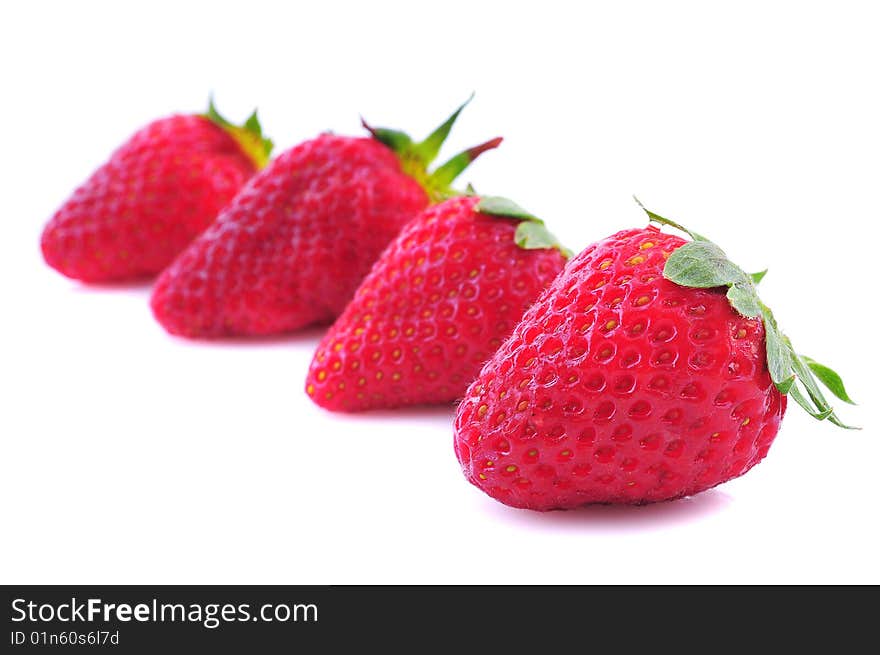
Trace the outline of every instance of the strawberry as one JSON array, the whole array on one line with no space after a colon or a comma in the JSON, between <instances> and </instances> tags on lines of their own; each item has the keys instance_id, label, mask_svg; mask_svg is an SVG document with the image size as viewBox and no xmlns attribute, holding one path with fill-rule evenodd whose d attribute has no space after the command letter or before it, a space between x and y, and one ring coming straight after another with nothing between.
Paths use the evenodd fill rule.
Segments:
<instances>
[{"instance_id":1,"label":"strawberry","mask_svg":"<svg viewBox=\"0 0 880 655\"><path fill-rule=\"evenodd\" d=\"M373 262L404 224L433 201L452 193L448 185L482 152L498 145L498 138L457 155L430 174L428 170L464 104L423 142L415 143L403 132L366 126L372 137L361 138L324 134L286 151L255 177L220 214L216 222L179 257L158 279L151 302L156 318L170 333L194 338L239 335L266 335L294 330L311 324L332 322L344 308Z\"/></svg>"},{"instance_id":2,"label":"strawberry","mask_svg":"<svg viewBox=\"0 0 880 655\"><path fill-rule=\"evenodd\" d=\"M329 410L356 411L416 404L443 403L459 398L487 358L495 351L529 306L564 266L567 255L539 220L505 199L459 196L430 207L413 219L383 252L349 304L319 345L308 374L305 390L317 404Z\"/></svg>"},{"instance_id":3,"label":"strawberry","mask_svg":"<svg viewBox=\"0 0 880 655\"><path fill-rule=\"evenodd\" d=\"M539 510L564 509L591 503L642 503L672 499L700 492L745 473L764 457L777 434L789 396L814 416L844 427L822 395L816 377L843 401L851 402L837 373L795 352L755 290L763 273L751 277L730 261L717 245L649 211L651 221L681 229L693 237L691 242L653 227L623 231L592 245L575 258L532 307L468 389L455 419L455 451L468 480L492 497L511 506Z\"/></svg>"},{"instance_id":4,"label":"strawberry","mask_svg":"<svg viewBox=\"0 0 880 655\"><path fill-rule=\"evenodd\" d=\"M231 200L247 180L268 161L272 143L264 138L255 111L242 127L233 125L218 114L212 100L207 113L199 115L177 115L154 121L137 132L66 201L45 227L41 241L42 252L47 263L66 276L88 282L118 281L154 275L162 270L200 233L213 221L222 207Z\"/></svg>"}]
</instances>

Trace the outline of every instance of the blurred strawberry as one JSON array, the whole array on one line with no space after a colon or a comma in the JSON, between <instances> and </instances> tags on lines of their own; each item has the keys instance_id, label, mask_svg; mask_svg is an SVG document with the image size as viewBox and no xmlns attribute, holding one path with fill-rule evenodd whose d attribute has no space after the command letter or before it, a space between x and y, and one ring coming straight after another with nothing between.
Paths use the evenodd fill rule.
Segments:
<instances>
[{"instance_id":1,"label":"blurred strawberry","mask_svg":"<svg viewBox=\"0 0 880 655\"><path fill-rule=\"evenodd\" d=\"M451 183L481 152L499 145L498 138L457 155L432 172L427 171L464 105L424 141L416 144L404 132L368 127L373 137L349 137L324 134L286 151L249 182L206 231L159 278L151 300L154 315L169 333L190 337L217 337L233 335L266 335L294 330L311 324L331 322L341 312L381 251L411 218L430 203L452 194Z\"/></svg>"},{"instance_id":2,"label":"blurred strawberry","mask_svg":"<svg viewBox=\"0 0 880 655\"><path fill-rule=\"evenodd\" d=\"M154 121L136 133L67 200L43 230L41 245L46 262L65 276L89 282L117 281L154 275L160 271L215 219L220 209L231 200L250 176L267 163L272 145L263 135L255 112L242 126L235 126L220 116L211 102L207 113L198 115L177 115Z\"/></svg>"}]
</instances>

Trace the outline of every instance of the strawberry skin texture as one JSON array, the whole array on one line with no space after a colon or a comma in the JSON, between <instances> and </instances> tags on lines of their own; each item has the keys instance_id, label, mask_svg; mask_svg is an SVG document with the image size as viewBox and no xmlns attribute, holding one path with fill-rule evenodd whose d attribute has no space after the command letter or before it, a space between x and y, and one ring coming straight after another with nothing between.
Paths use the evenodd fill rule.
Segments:
<instances>
[{"instance_id":1,"label":"strawberry skin texture","mask_svg":"<svg viewBox=\"0 0 880 655\"><path fill-rule=\"evenodd\" d=\"M138 278L157 274L215 219L220 209L231 200L257 168L233 137L206 117L194 115L177 115L155 121L140 130L115 152L58 210L44 229L41 240L42 252L47 263L66 276L88 282L104 282Z\"/></svg>"},{"instance_id":2,"label":"strawberry skin texture","mask_svg":"<svg viewBox=\"0 0 880 655\"><path fill-rule=\"evenodd\" d=\"M663 267L670 253L685 242L681 238L651 228L626 230L589 247L576 258L537 301L467 391L455 420L455 451L468 480L495 499L515 507L539 510L566 509L592 503L640 504L692 495L745 473L768 453L785 411L786 399L773 385L766 366L763 322L736 314L722 290L683 288L663 278Z\"/></svg>"},{"instance_id":3,"label":"strawberry skin texture","mask_svg":"<svg viewBox=\"0 0 880 655\"><path fill-rule=\"evenodd\" d=\"M407 221L428 204L428 196L415 180L403 173L398 159L391 149L370 138L354 138L325 134L286 151L253 178L201 236L190 245L159 278L150 301L155 317L170 333L196 339L239 335L255 336L282 333L313 324L330 322L342 311L377 256Z\"/></svg>"},{"instance_id":4,"label":"strawberry skin texture","mask_svg":"<svg viewBox=\"0 0 880 655\"><path fill-rule=\"evenodd\" d=\"M566 261L557 249L524 250L513 242L517 221L475 212L479 197L456 197L429 208L412 220L386 249L358 289L354 298L319 345L307 375L306 392L319 405L332 411L356 411L419 404L446 403L459 398L485 362L510 333L526 309L561 271Z\"/></svg>"}]
</instances>

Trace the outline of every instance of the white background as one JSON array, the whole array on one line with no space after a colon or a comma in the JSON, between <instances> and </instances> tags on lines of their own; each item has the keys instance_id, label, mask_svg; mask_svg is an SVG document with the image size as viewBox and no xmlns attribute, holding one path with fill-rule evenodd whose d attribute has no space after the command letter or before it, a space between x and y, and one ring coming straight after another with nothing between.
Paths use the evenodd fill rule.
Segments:
<instances>
[{"instance_id":1,"label":"white background","mask_svg":"<svg viewBox=\"0 0 880 655\"><path fill-rule=\"evenodd\" d=\"M607 3L446 1L435 3L162 3L8 3L0 16L0 181L0 445L0 583L369 583L880 582L877 509L880 448L872 399L875 391L880 114L878 17L868 2ZM326 129L359 135L358 115L423 136L473 90L478 92L450 139L446 154L501 133L506 142L464 176L482 191L507 195L541 216L575 250L614 231L646 223L629 194L720 242L747 270L770 269L761 293L800 350L839 369L860 406L839 413L865 430L851 434L814 421L792 406L767 460L743 478L688 500L641 508L595 508L543 515L502 507L465 482L452 451L451 407L335 417L311 405L301 387L320 330L259 342L193 343L168 337L150 317L147 286L89 288L63 278L43 265L37 244L41 227L64 198L138 126L175 111L201 111L211 90L225 114L241 120L255 104L279 152Z\"/></svg>"}]
</instances>

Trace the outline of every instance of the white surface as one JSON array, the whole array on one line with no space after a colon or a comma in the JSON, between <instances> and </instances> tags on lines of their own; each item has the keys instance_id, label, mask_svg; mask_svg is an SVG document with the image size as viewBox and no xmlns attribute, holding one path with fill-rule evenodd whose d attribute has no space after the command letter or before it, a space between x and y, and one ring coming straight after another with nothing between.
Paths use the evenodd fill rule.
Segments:
<instances>
[{"instance_id":1,"label":"white surface","mask_svg":"<svg viewBox=\"0 0 880 655\"><path fill-rule=\"evenodd\" d=\"M571 13L575 3L443 2L422 10L419 3L273 4L93 3L7 4L0 15L2 142L0 384L0 583L880 582L877 499L880 450L875 411L878 184L880 177L877 14L870 3L736 3L721 11L714 3L603 3ZM842 417L867 429L847 434L791 409L768 459L745 477L687 501L636 509L598 508L542 515L505 508L464 482L451 448L451 408L341 417L327 414L309 403L301 386L319 330L270 341L201 345L167 337L149 315L148 288L85 288L44 267L37 248L41 226L69 192L137 127L168 112L201 110L212 89L222 110L237 120L257 103L266 130L282 150L325 129L359 134L358 115L423 136L473 89L477 98L462 116L445 153L502 133L507 141L464 176L483 191L514 196L576 250L621 228L645 224L630 195L712 237L749 271L770 266L762 294L799 349L839 369L861 407L840 409Z\"/></svg>"}]
</instances>

